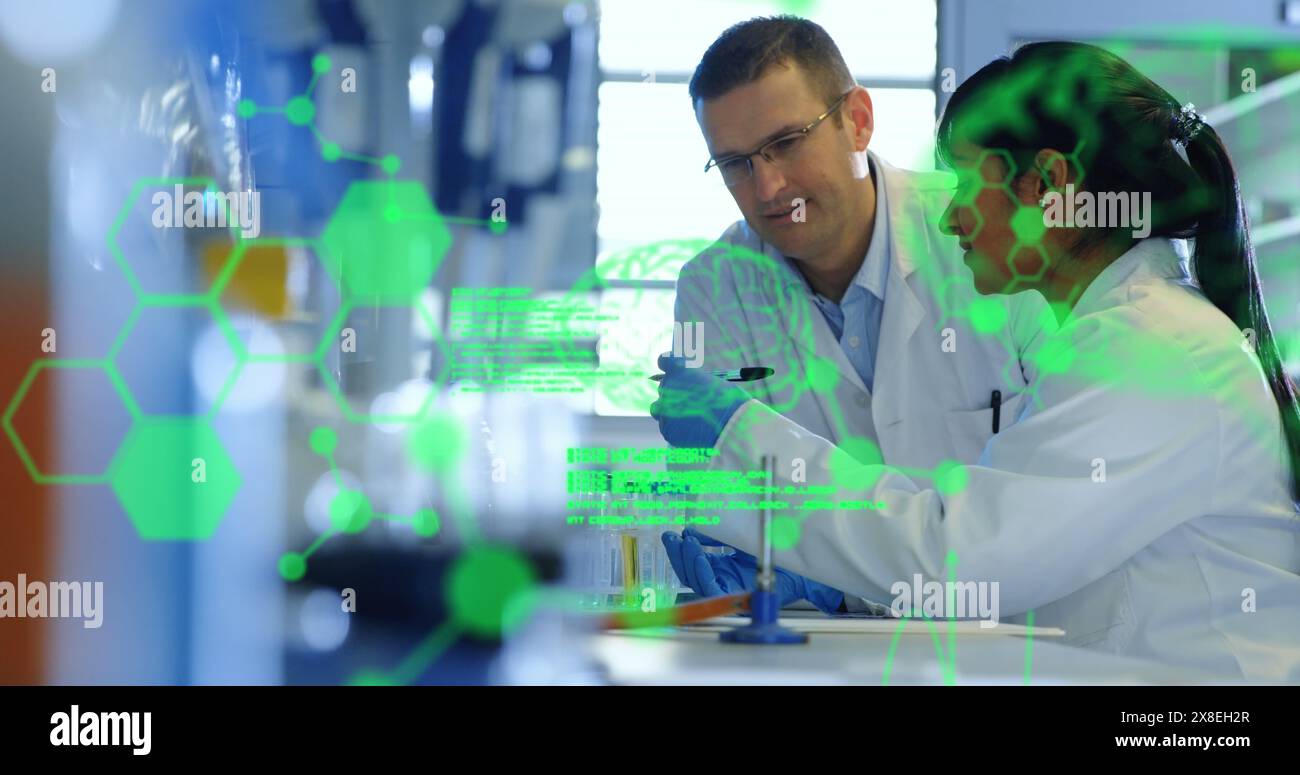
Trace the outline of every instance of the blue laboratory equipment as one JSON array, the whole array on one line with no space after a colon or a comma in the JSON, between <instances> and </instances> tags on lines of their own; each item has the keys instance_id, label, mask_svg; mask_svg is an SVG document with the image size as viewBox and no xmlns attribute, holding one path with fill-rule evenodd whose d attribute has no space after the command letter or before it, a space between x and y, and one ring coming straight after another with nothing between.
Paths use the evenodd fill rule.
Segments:
<instances>
[{"instance_id":1,"label":"blue laboratory equipment","mask_svg":"<svg viewBox=\"0 0 1300 775\"><path fill-rule=\"evenodd\" d=\"M775 479L776 455L764 455L761 459L761 466L765 476L765 493L769 502L762 508L760 523L760 550L758 554L758 570L755 589L750 599L751 620L750 624L720 633L720 638L723 642L746 644L799 644L808 642L808 634L791 631L779 624L780 599L775 590L775 575L771 534L772 509L770 499Z\"/></svg>"}]
</instances>

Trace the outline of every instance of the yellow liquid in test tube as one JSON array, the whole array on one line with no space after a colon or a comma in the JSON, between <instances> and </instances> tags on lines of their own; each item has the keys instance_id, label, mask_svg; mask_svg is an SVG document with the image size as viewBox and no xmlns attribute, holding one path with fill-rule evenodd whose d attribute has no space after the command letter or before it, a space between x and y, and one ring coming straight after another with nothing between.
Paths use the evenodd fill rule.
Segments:
<instances>
[{"instance_id":1,"label":"yellow liquid in test tube","mask_svg":"<svg viewBox=\"0 0 1300 775\"><path fill-rule=\"evenodd\" d=\"M640 581L638 543L636 535L628 533L621 536L622 561L622 581L624 593L624 604L629 607L640 607Z\"/></svg>"}]
</instances>

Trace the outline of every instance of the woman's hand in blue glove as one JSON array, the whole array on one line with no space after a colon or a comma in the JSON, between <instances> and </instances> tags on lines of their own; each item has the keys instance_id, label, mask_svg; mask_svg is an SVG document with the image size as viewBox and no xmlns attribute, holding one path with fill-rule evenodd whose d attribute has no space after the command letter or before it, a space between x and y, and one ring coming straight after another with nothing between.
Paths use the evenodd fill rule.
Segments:
<instances>
[{"instance_id":1,"label":"woman's hand in blue glove","mask_svg":"<svg viewBox=\"0 0 1300 775\"><path fill-rule=\"evenodd\" d=\"M680 536L674 532L665 532L662 538L669 560L681 583L703 598L751 591L756 588L757 562L754 556L733 548L733 555L724 555L705 552L703 546L728 546L688 527ZM775 574L775 590L782 606L801 600L808 600L825 613L838 613L845 597L840 591L802 576L777 568Z\"/></svg>"}]
</instances>

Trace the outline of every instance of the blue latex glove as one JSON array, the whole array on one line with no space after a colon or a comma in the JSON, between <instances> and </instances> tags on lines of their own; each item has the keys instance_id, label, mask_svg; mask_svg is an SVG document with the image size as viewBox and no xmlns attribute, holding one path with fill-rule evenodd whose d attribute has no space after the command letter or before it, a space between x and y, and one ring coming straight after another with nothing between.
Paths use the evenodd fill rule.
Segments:
<instances>
[{"instance_id":1,"label":"blue latex glove","mask_svg":"<svg viewBox=\"0 0 1300 775\"><path fill-rule=\"evenodd\" d=\"M663 437L671 446L689 448L712 448L729 420L738 408L751 397L746 391L734 384L713 375L704 368L685 368L685 359L665 354L659 357L658 364L665 375L659 385L659 398L650 407L651 416L657 420Z\"/></svg>"},{"instance_id":2,"label":"blue latex glove","mask_svg":"<svg viewBox=\"0 0 1300 775\"><path fill-rule=\"evenodd\" d=\"M669 559L680 582L702 597L714 597L756 589L757 565L755 557L737 549L731 556L704 552L703 546L727 546L688 527L680 536L674 532L666 532L661 536ZM845 595L840 591L802 576L777 568L775 572L775 590L782 606L801 600L807 600L824 613L830 614L839 613Z\"/></svg>"}]
</instances>

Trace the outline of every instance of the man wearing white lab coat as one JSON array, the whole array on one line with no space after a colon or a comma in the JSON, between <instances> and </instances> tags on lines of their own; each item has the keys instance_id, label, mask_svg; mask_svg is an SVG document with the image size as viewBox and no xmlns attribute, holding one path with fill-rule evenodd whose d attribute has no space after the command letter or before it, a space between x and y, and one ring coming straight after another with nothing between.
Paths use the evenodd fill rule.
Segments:
<instances>
[{"instance_id":1,"label":"man wearing white lab coat","mask_svg":"<svg viewBox=\"0 0 1300 775\"><path fill-rule=\"evenodd\" d=\"M976 295L957 241L940 231L940 220L952 196L952 176L899 170L868 151L876 121L869 91L855 84L839 52L825 31L808 20L780 17L748 20L725 31L705 54L689 85L694 107L709 150L714 185L725 184L745 218L728 229L715 246L686 263L678 278L675 320L698 334L704 370L762 366L777 370L770 378L743 387L799 426L873 463L880 456L891 465L930 470L945 461L973 462L997 428L1012 423L1024 406L1027 356L1053 318L1038 292L983 298Z\"/></svg>"},{"instance_id":2,"label":"man wearing white lab coat","mask_svg":"<svg viewBox=\"0 0 1300 775\"><path fill-rule=\"evenodd\" d=\"M728 229L716 245L687 263L678 277L675 320L701 324L702 369L766 366L776 369L774 376L741 386L803 428L835 444L855 438L872 441L888 465L931 470L944 461L975 462L994 430L993 392L1001 393L1000 427L1010 426L1023 408L1031 365L1025 358L1045 329L1045 301L1035 292L977 300L955 239L939 233L937 223L952 195L946 176L899 170L870 154L877 213L871 243L853 282L883 303L869 387L845 350L870 347L867 331L845 327L838 337L818 307L818 299L792 262L742 220ZM1007 321L995 331L980 334L971 323L972 303L984 316ZM872 445L847 445L856 455ZM788 469L794 464L788 456L779 462Z\"/></svg>"}]
</instances>

